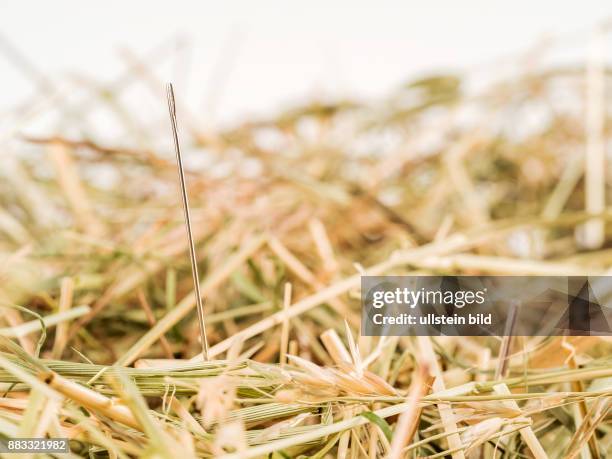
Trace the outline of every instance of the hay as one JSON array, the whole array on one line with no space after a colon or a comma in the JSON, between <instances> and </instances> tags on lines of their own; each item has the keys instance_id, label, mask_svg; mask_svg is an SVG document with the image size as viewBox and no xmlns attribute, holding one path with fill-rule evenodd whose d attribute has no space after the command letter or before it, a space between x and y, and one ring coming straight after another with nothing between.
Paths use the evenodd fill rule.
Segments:
<instances>
[{"instance_id":1,"label":"hay","mask_svg":"<svg viewBox=\"0 0 612 459\"><path fill-rule=\"evenodd\" d=\"M588 450L596 458L612 445L609 411L612 388L611 341L605 337L525 338L504 342L491 338L354 338L359 325L360 274L608 274L612 261L608 240L612 210L602 205L601 145L609 140L599 91L610 79L609 71L592 63L585 71L597 87L589 92L588 130L582 111L585 68L538 69L468 93L457 75L440 75L407 83L379 101L314 102L270 117L212 131L178 105L202 295L206 298L211 362L202 362L194 294L164 100L144 63L127 76L154 89L155 114L129 110L121 85L102 85L105 101L76 102L70 98L54 106L55 116L71 129L45 137L26 135L39 108L11 114L10 147L0 169L0 282L2 352L0 356L0 436L33 435L70 438L74 454L96 457L314 457L462 457L574 456ZM122 136L110 136L101 123L89 127L85 118L100 105L109 107L124 129ZM42 106L58 99L57 94L44 94ZM76 81L67 90L88 94ZM437 377L433 382L423 372L424 367ZM589 145L585 178L585 145Z\"/></svg>"}]
</instances>

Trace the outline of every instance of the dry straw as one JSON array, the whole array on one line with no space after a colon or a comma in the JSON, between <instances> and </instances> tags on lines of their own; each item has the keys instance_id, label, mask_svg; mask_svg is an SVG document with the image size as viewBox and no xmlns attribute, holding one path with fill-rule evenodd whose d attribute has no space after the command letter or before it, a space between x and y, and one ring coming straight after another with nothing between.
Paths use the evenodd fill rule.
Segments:
<instances>
[{"instance_id":1,"label":"dry straw","mask_svg":"<svg viewBox=\"0 0 612 459\"><path fill-rule=\"evenodd\" d=\"M164 111L144 112L127 104L132 95L150 93L152 106L159 106L163 88L154 71L175 44L166 44L145 58L123 51L127 71L113 82L96 82L82 76L56 85L45 76L36 99L7 114L8 131L1 134L7 160L0 166L0 326L0 434L69 437L74 454L95 457L382 457L589 457L601 459L612 444L610 416L612 370L610 337L584 336L560 338L359 337L361 275L407 274L608 275L612 266L608 227L612 210L606 207L605 148L610 143L605 97L610 78L596 45L585 67L540 67L533 55L511 61L524 73L500 78L478 92L467 92L467 76L437 75L404 84L379 101L314 101L276 115L213 130L171 97L170 113L179 157L181 186L189 238L185 238L185 217L181 210ZM35 121L42 116L56 117L58 130L48 137L35 136ZM178 105L185 132L179 151L174 108ZM6 46L16 63L17 47ZM207 298L205 322L200 301Z\"/></svg>"}]
</instances>

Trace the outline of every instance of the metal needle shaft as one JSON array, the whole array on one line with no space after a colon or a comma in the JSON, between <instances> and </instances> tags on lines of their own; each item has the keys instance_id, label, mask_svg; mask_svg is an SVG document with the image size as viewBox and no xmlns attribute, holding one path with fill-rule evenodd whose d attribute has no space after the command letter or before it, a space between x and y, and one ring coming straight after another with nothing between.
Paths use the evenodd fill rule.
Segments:
<instances>
[{"instance_id":1,"label":"metal needle shaft","mask_svg":"<svg viewBox=\"0 0 612 459\"><path fill-rule=\"evenodd\" d=\"M204 311L200 289L199 278L194 241L192 232L190 211L187 191L186 187L184 170L181 156L177 129L176 110L173 88L172 83L167 83L167 97L174 142L177 161L184 213L189 245L192 273L193 277L196 301L202 347L203 360L208 361L208 355L209 349L205 326Z\"/></svg>"}]
</instances>

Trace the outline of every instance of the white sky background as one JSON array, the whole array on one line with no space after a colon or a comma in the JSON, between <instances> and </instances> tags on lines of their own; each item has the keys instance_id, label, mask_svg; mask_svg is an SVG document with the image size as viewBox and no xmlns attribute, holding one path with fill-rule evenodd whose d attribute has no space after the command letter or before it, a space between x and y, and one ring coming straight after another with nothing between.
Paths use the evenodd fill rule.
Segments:
<instances>
[{"instance_id":1,"label":"white sky background","mask_svg":"<svg viewBox=\"0 0 612 459\"><path fill-rule=\"evenodd\" d=\"M126 67L117 52L122 45L141 55L178 33L192 41L188 68L179 59L154 70L161 81L174 79L177 93L189 101L193 110L205 113L205 101L216 101L216 105L207 104L208 114L217 122L268 112L307 97L323 95L369 97L382 95L408 78L430 70L452 70L490 61L525 49L546 35L576 35L579 46L594 25L612 17L612 2L604 0L560 1L527 0L501 1L478 0L382 1L215 1L114 1L96 2L60 0L11 2L0 0L0 33L14 44L45 75L55 81L77 73L109 81ZM3 85L0 95L0 110L4 111L34 93L34 85L0 53L0 73ZM216 100L208 96L212 87L217 94Z\"/></svg>"}]
</instances>

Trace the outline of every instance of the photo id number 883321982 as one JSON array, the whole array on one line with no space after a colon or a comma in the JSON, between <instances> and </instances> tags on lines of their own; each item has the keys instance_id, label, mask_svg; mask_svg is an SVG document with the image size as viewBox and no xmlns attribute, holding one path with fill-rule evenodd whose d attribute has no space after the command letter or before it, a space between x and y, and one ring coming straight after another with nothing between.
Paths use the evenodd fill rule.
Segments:
<instances>
[{"instance_id":1,"label":"photo id number 883321982","mask_svg":"<svg viewBox=\"0 0 612 459\"><path fill-rule=\"evenodd\" d=\"M0 453L70 453L68 438L56 438L52 439L44 438L6 438L4 439L0 439Z\"/></svg>"}]
</instances>

